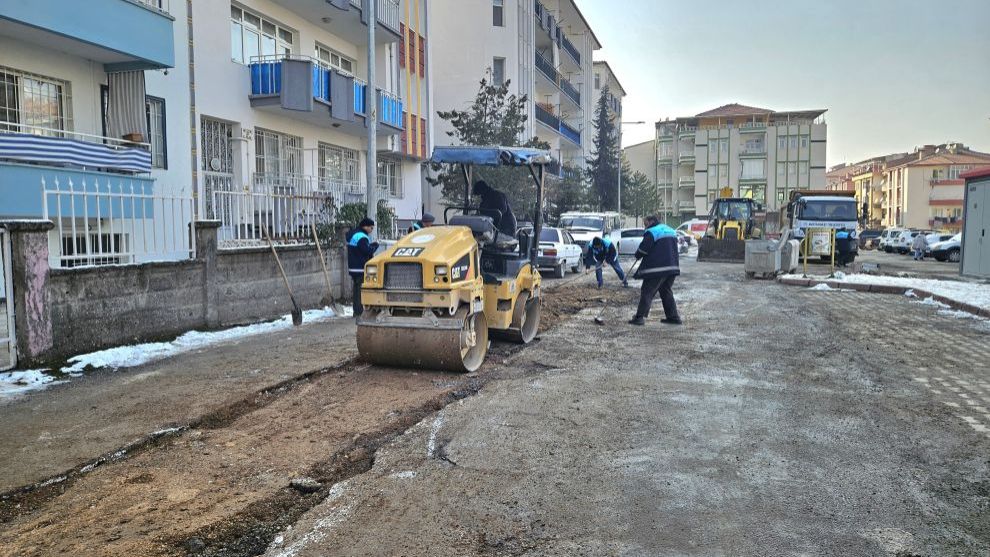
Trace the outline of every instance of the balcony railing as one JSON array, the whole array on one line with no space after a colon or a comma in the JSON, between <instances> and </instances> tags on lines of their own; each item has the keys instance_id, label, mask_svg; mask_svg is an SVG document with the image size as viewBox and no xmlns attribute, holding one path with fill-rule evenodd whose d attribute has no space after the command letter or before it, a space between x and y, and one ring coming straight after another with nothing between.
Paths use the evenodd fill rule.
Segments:
<instances>
[{"instance_id":1,"label":"balcony railing","mask_svg":"<svg viewBox=\"0 0 990 557\"><path fill-rule=\"evenodd\" d=\"M577 104L580 105L581 101L581 97L580 93L567 79L562 77L555 67L553 63L538 51L535 51L535 63L537 68L550 80L567 96Z\"/></svg>"},{"instance_id":2,"label":"balcony railing","mask_svg":"<svg viewBox=\"0 0 990 557\"><path fill-rule=\"evenodd\" d=\"M581 95L577 88L572 85L569 81L562 77L560 77L559 86L563 93L572 99L576 104L580 105L581 101Z\"/></svg>"},{"instance_id":3,"label":"balcony railing","mask_svg":"<svg viewBox=\"0 0 990 557\"><path fill-rule=\"evenodd\" d=\"M570 55L577 65L581 66L581 54L577 49L565 35L561 39L561 48Z\"/></svg>"},{"instance_id":4,"label":"balcony railing","mask_svg":"<svg viewBox=\"0 0 990 557\"><path fill-rule=\"evenodd\" d=\"M694 187L695 181L693 177L680 177L678 181L678 186L683 188L690 187Z\"/></svg>"},{"instance_id":5,"label":"balcony railing","mask_svg":"<svg viewBox=\"0 0 990 557\"><path fill-rule=\"evenodd\" d=\"M374 0L376 3L376 18L378 22L388 27L397 34L400 33L400 19L399 0ZM363 10L363 0L350 0L351 5Z\"/></svg>"},{"instance_id":6,"label":"balcony railing","mask_svg":"<svg viewBox=\"0 0 990 557\"><path fill-rule=\"evenodd\" d=\"M0 160L97 170L134 173L146 173L151 171L151 160L150 145L146 143L136 143L114 138L9 122L0 122Z\"/></svg>"},{"instance_id":7,"label":"balcony railing","mask_svg":"<svg viewBox=\"0 0 990 557\"><path fill-rule=\"evenodd\" d=\"M743 147L740 152L740 156L764 156L767 154L766 145L761 145L757 146L753 146Z\"/></svg>"},{"instance_id":8,"label":"balcony railing","mask_svg":"<svg viewBox=\"0 0 990 557\"><path fill-rule=\"evenodd\" d=\"M559 131L565 138L579 146L581 145L581 135L579 131L565 122L561 121L560 124Z\"/></svg>"},{"instance_id":9,"label":"balcony railing","mask_svg":"<svg viewBox=\"0 0 990 557\"><path fill-rule=\"evenodd\" d=\"M560 119L550 111L537 104L535 107L535 114L537 121L542 123L555 130L559 130L560 124Z\"/></svg>"}]
</instances>

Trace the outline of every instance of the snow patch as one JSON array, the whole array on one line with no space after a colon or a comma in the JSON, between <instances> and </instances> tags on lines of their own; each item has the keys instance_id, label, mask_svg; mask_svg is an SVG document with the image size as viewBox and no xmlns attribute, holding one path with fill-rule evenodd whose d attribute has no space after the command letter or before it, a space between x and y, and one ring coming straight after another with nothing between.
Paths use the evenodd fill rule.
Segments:
<instances>
[{"instance_id":1,"label":"snow patch","mask_svg":"<svg viewBox=\"0 0 990 557\"><path fill-rule=\"evenodd\" d=\"M351 513L352 504L343 504L330 509L325 516L314 522L312 528L298 539L283 549L276 548L284 542L284 536L275 540L266 554L271 554L272 557L294 557L312 543L317 543L324 539L331 530L342 523ZM349 483L345 480L332 486L327 497L318 509L329 504L333 504L345 494Z\"/></svg>"},{"instance_id":2,"label":"snow patch","mask_svg":"<svg viewBox=\"0 0 990 557\"><path fill-rule=\"evenodd\" d=\"M28 370L12 371L0 373L0 399L17 395L32 391L41 390L53 385L64 382L49 374L49 369L36 369L34 370Z\"/></svg>"},{"instance_id":3,"label":"snow patch","mask_svg":"<svg viewBox=\"0 0 990 557\"><path fill-rule=\"evenodd\" d=\"M825 283L820 283L816 285L808 288L808 290L817 291L834 291L837 290L832 287Z\"/></svg>"},{"instance_id":4,"label":"snow patch","mask_svg":"<svg viewBox=\"0 0 990 557\"><path fill-rule=\"evenodd\" d=\"M413 479L417 475L415 471L404 471L400 472L394 473L390 475L391 478L400 479Z\"/></svg>"},{"instance_id":5,"label":"snow patch","mask_svg":"<svg viewBox=\"0 0 990 557\"><path fill-rule=\"evenodd\" d=\"M871 285L892 286L910 289L904 294L909 297L917 297L914 289L922 290L955 301L990 310L990 285L970 282L946 280L859 274L848 274L841 278L836 277L831 279L841 283ZM785 275L784 278L801 279L803 275ZM828 277L809 277L825 281Z\"/></svg>"},{"instance_id":6,"label":"snow patch","mask_svg":"<svg viewBox=\"0 0 990 557\"><path fill-rule=\"evenodd\" d=\"M436 440L439 432L444 422L443 409L441 409L438 413L431 426L430 432L427 445L427 458L433 458L436 448Z\"/></svg>"},{"instance_id":7,"label":"snow patch","mask_svg":"<svg viewBox=\"0 0 990 557\"><path fill-rule=\"evenodd\" d=\"M290 314L275 321L260 323L211 332L190 331L169 342L157 342L117 347L74 357L68 360L69 366L63 367L61 371L71 375L79 375L88 368L105 368L116 369L133 367L211 345L256 335L276 332L293 328ZM328 307L320 310L308 310L303 313L303 323L323 321L338 316L333 310ZM353 314L351 308L344 308L343 312L344 316Z\"/></svg>"}]
</instances>

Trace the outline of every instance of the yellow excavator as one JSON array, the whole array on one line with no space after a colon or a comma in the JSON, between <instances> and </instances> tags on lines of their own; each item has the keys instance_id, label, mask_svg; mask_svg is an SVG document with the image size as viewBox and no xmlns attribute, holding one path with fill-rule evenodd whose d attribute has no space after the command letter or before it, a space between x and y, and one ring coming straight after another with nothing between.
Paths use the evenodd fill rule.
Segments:
<instances>
[{"instance_id":1,"label":"yellow excavator","mask_svg":"<svg viewBox=\"0 0 990 557\"><path fill-rule=\"evenodd\" d=\"M755 213L763 208L751 198L740 198L732 197L732 188L723 188L710 209L708 225L705 235L699 242L698 261L723 262L745 262L745 240L762 237L762 231L756 226Z\"/></svg>"},{"instance_id":2,"label":"yellow excavator","mask_svg":"<svg viewBox=\"0 0 990 557\"><path fill-rule=\"evenodd\" d=\"M365 311L357 322L357 345L362 358L375 363L394 366L469 372L481 367L487 354L490 336L518 343L530 343L538 332L541 312L541 277L536 267L539 237L542 226L545 166L553 161L548 151L534 149L498 147L436 147L431 161L435 163L458 165L465 181L465 206L448 208L444 214L445 225L425 228L408 235L366 264L361 299ZM477 165L527 168L536 184L532 234L525 230L511 236L498 231L495 224L500 217L470 205L473 169Z\"/></svg>"}]
</instances>

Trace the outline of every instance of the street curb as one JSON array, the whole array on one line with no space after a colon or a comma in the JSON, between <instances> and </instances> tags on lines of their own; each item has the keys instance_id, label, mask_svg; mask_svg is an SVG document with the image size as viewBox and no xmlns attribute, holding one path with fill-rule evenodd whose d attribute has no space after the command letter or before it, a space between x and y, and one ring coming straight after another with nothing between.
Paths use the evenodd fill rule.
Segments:
<instances>
[{"instance_id":1,"label":"street curb","mask_svg":"<svg viewBox=\"0 0 990 557\"><path fill-rule=\"evenodd\" d=\"M905 295L909 291L913 291L917 298L922 299L931 298L935 301L946 305L954 309L985 318L990 319L990 309L986 309L949 298L917 288L896 286L839 282L835 280L823 280L804 278L781 278L777 281L785 286L812 287L823 284L835 289L849 289L862 292L885 294Z\"/></svg>"}]
</instances>

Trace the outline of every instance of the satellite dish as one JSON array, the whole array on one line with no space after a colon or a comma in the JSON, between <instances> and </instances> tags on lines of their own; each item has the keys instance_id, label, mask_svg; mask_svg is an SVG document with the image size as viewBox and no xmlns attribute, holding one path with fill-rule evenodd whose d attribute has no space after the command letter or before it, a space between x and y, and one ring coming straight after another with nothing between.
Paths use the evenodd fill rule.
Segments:
<instances>
[{"instance_id":1,"label":"satellite dish","mask_svg":"<svg viewBox=\"0 0 990 557\"><path fill-rule=\"evenodd\" d=\"M214 171L220 171L221 169L221 162L219 158L217 157L213 157L210 161L210 168Z\"/></svg>"}]
</instances>

